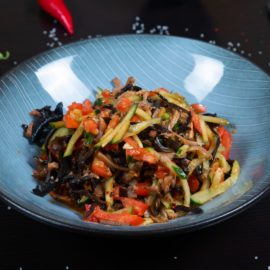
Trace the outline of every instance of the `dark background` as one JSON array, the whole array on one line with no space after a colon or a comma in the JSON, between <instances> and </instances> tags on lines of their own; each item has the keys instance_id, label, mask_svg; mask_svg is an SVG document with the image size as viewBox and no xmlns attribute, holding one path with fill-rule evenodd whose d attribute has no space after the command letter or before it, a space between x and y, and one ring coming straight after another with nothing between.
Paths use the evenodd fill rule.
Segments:
<instances>
[{"instance_id":1,"label":"dark background","mask_svg":"<svg viewBox=\"0 0 270 270\"><path fill-rule=\"evenodd\" d=\"M183 235L152 239L106 239L75 234L38 223L18 213L0 201L0 270L18 269L22 270L35 269L117 269L212 269L270 269L270 197L268 193L261 201L241 214L213 227ZM168 0L164 1L144 0L129 1L121 0L72 0L66 1L74 17L75 35L71 37L67 36L61 26L39 9L35 0L2 0L0 8L0 52L8 50L11 54L10 60L0 61L0 73L4 73L22 61L43 51L78 40L103 35L130 33L141 33L168 34L193 38L216 44L240 54L249 59L270 74L270 18L266 0L185 0Z\"/></svg>"}]
</instances>

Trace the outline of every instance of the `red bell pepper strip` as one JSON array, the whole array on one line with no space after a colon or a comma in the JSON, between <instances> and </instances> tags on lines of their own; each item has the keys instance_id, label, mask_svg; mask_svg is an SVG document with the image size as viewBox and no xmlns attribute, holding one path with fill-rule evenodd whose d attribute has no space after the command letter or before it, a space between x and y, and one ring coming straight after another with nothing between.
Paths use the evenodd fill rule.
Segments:
<instances>
[{"instance_id":1,"label":"red bell pepper strip","mask_svg":"<svg viewBox=\"0 0 270 270\"><path fill-rule=\"evenodd\" d=\"M120 117L119 116L115 114L111 119L108 125L107 129L115 128L119 122L120 121Z\"/></svg>"},{"instance_id":2,"label":"red bell pepper strip","mask_svg":"<svg viewBox=\"0 0 270 270\"><path fill-rule=\"evenodd\" d=\"M85 99L82 104L82 114L85 115L86 115L92 112L93 110L91 101L89 99Z\"/></svg>"},{"instance_id":3,"label":"red bell pepper strip","mask_svg":"<svg viewBox=\"0 0 270 270\"><path fill-rule=\"evenodd\" d=\"M135 148L131 149L127 149L126 151L126 155L129 156L130 156L137 160L147 162L151 164L156 164L158 162L158 158L155 154L151 153L148 149L144 148Z\"/></svg>"},{"instance_id":4,"label":"red bell pepper strip","mask_svg":"<svg viewBox=\"0 0 270 270\"><path fill-rule=\"evenodd\" d=\"M83 109L83 105L81 103L73 102L72 101L71 105L68 106L68 111L71 111L76 109L81 110Z\"/></svg>"},{"instance_id":5,"label":"red bell pepper strip","mask_svg":"<svg viewBox=\"0 0 270 270\"><path fill-rule=\"evenodd\" d=\"M97 135L99 131L98 128L98 124L92 119L85 119L83 122L83 126L86 132L90 133L94 135Z\"/></svg>"},{"instance_id":6,"label":"red bell pepper strip","mask_svg":"<svg viewBox=\"0 0 270 270\"><path fill-rule=\"evenodd\" d=\"M145 182L141 182L143 183L137 183L134 187L134 189L135 193L139 196L148 196L149 194L149 190L150 192L149 187L150 187L149 183Z\"/></svg>"},{"instance_id":7,"label":"red bell pepper strip","mask_svg":"<svg viewBox=\"0 0 270 270\"><path fill-rule=\"evenodd\" d=\"M157 169L155 173L155 174L158 179L162 179L171 172L169 170L168 168L161 165L158 165Z\"/></svg>"},{"instance_id":8,"label":"red bell pepper strip","mask_svg":"<svg viewBox=\"0 0 270 270\"><path fill-rule=\"evenodd\" d=\"M71 117L70 113L68 112L65 116L64 114L64 118L63 118L66 128L71 128L75 129L79 127L80 123Z\"/></svg>"},{"instance_id":9,"label":"red bell pepper strip","mask_svg":"<svg viewBox=\"0 0 270 270\"><path fill-rule=\"evenodd\" d=\"M138 115L134 115L131 119L130 122L135 122L136 123L140 121L141 120L139 116Z\"/></svg>"},{"instance_id":10,"label":"red bell pepper strip","mask_svg":"<svg viewBox=\"0 0 270 270\"><path fill-rule=\"evenodd\" d=\"M102 96L105 98L112 98L112 95L110 91L109 90L105 90L102 92Z\"/></svg>"},{"instance_id":11,"label":"red bell pepper strip","mask_svg":"<svg viewBox=\"0 0 270 270\"><path fill-rule=\"evenodd\" d=\"M132 147L134 148L138 148L139 147L137 142L132 138L130 137L126 137L128 138L124 138L124 141Z\"/></svg>"},{"instance_id":12,"label":"red bell pepper strip","mask_svg":"<svg viewBox=\"0 0 270 270\"><path fill-rule=\"evenodd\" d=\"M193 193L197 192L200 186L200 183L198 179L193 175L191 175L188 180L188 182L191 193Z\"/></svg>"},{"instance_id":13,"label":"red bell pepper strip","mask_svg":"<svg viewBox=\"0 0 270 270\"><path fill-rule=\"evenodd\" d=\"M197 103L191 105L195 112L195 113L199 114L200 113L205 113L206 111L206 107L204 105Z\"/></svg>"},{"instance_id":14,"label":"red bell pepper strip","mask_svg":"<svg viewBox=\"0 0 270 270\"><path fill-rule=\"evenodd\" d=\"M72 17L63 0L38 0L38 3L41 8L50 15L59 21L65 28L68 32L69 34L73 34L74 33L73 22Z\"/></svg>"},{"instance_id":15,"label":"red bell pepper strip","mask_svg":"<svg viewBox=\"0 0 270 270\"><path fill-rule=\"evenodd\" d=\"M126 113L130 108L132 104L132 101L125 97L122 97L116 106L119 111L123 113Z\"/></svg>"},{"instance_id":16,"label":"red bell pepper strip","mask_svg":"<svg viewBox=\"0 0 270 270\"><path fill-rule=\"evenodd\" d=\"M192 112L191 113L192 117L192 121L195 129L201 134L202 134L202 129L200 123L200 118L196 113Z\"/></svg>"},{"instance_id":17,"label":"red bell pepper strip","mask_svg":"<svg viewBox=\"0 0 270 270\"><path fill-rule=\"evenodd\" d=\"M127 212L117 213L112 212L108 212L101 210L99 206L96 206L92 214L87 218L86 219L87 221L98 222L115 223L121 225L127 225L136 226L141 225L144 221L144 220L141 216L131 214Z\"/></svg>"},{"instance_id":18,"label":"red bell pepper strip","mask_svg":"<svg viewBox=\"0 0 270 270\"><path fill-rule=\"evenodd\" d=\"M113 190L112 195L113 199L119 199L120 195L120 187L119 186L115 186L114 188L113 186Z\"/></svg>"},{"instance_id":19,"label":"red bell pepper strip","mask_svg":"<svg viewBox=\"0 0 270 270\"><path fill-rule=\"evenodd\" d=\"M217 132L220 138L222 146L224 147L224 150L220 153L227 159L229 159L232 143L232 136L230 132L222 126L220 126L217 128Z\"/></svg>"},{"instance_id":20,"label":"red bell pepper strip","mask_svg":"<svg viewBox=\"0 0 270 270\"><path fill-rule=\"evenodd\" d=\"M105 146L104 149L104 150L109 151L113 151L118 152L119 150L119 145L117 144L109 144Z\"/></svg>"},{"instance_id":21,"label":"red bell pepper strip","mask_svg":"<svg viewBox=\"0 0 270 270\"><path fill-rule=\"evenodd\" d=\"M127 208L132 207L135 214L140 215L138 216L143 216L148 207L148 205L143 202L140 201L135 199L123 197L120 198L120 199L124 207Z\"/></svg>"},{"instance_id":22,"label":"red bell pepper strip","mask_svg":"<svg viewBox=\"0 0 270 270\"><path fill-rule=\"evenodd\" d=\"M102 161L97 158L94 158L94 159L92 163L91 168L92 172L102 177L107 178L111 177L112 175L112 174L108 166Z\"/></svg>"}]
</instances>

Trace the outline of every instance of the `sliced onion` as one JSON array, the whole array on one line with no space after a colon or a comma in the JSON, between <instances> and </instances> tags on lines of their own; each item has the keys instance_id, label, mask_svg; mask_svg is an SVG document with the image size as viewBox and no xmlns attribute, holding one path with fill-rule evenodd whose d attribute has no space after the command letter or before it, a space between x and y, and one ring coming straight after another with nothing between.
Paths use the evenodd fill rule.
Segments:
<instances>
[{"instance_id":1,"label":"sliced onion","mask_svg":"<svg viewBox=\"0 0 270 270\"><path fill-rule=\"evenodd\" d=\"M98 152L97 155L97 157L111 167L116 169L118 170L125 171L129 171L129 168L124 167L119 165L115 163L108 157L102 153L100 152Z\"/></svg>"}]
</instances>

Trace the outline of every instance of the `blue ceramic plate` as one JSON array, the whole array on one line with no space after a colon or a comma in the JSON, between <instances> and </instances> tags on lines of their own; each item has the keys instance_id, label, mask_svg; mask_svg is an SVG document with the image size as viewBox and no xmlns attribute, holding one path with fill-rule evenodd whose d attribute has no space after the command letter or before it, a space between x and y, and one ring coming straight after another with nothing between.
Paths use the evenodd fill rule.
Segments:
<instances>
[{"instance_id":1,"label":"blue ceramic plate","mask_svg":"<svg viewBox=\"0 0 270 270\"><path fill-rule=\"evenodd\" d=\"M123 35L89 40L72 44L46 52L20 65L0 79L0 113L1 121L0 132L1 136L0 149L0 191L2 198L19 210L40 221L79 231L123 235L140 235L168 233L198 229L225 219L244 209L269 189L270 159L269 135L270 131L270 79L265 73L251 63L235 54L215 46L193 40L183 38L147 35ZM220 116L228 118L237 128L237 132L234 136L232 158L239 160L242 169L240 179L229 191L203 206L204 213L199 215L189 215L165 224L158 224L142 227L118 227L84 222L78 214L65 206L56 202L49 196L42 198L33 195L31 191L36 184L31 175L33 167L32 157L36 150L22 136L21 124L31 121L28 113L32 109L63 102L65 106L74 101L81 101L86 98L94 99L94 92L98 85L103 88L111 87L110 80L116 76L125 81L130 74L137 79L137 84L148 89L164 87L174 91L178 91L186 97L190 103L199 102L207 105L209 112L217 112Z\"/></svg>"}]
</instances>

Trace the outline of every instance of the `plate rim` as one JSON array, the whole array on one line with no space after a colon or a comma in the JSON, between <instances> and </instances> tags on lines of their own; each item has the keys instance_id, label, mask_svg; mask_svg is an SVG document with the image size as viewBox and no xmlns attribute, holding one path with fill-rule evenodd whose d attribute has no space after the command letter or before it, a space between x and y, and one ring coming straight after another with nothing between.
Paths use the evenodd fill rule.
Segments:
<instances>
[{"instance_id":1,"label":"plate rim","mask_svg":"<svg viewBox=\"0 0 270 270\"><path fill-rule=\"evenodd\" d=\"M144 236L158 236L166 234L183 233L205 228L230 218L245 210L256 202L264 197L270 189L270 180L266 187L249 200L230 210L224 213L218 214L212 218L180 226L179 228L176 223L173 227L169 222L160 227L145 226L150 229L144 230L135 228L143 228L141 227L127 227L117 226L118 230L111 230L112 226L101 226L90 223L88 227L84 227L77 224L66 222L62 219L49 213L49 215L43 215L37 211L30 210L29 208L26 208L10 198L0 188L0 198L6 203L10 205L20 212L33 219L46 224L73 231L84 233L89 233L106 236ZM240 55L234 52L229 51L222 47L214 44L210 44L205 41L184 37L171 35L167 36L146 34L120 34L116 35L110 35L83 40L71 42L62 46L50 49L37 54L21 62L16 66L5 72L0 77L0 81L26 64L36 58L41 57L62 48L68 48L77 45L90 43L94 40L98 40L122 37L130 37L135 36L139 38L158 37L161 39L170 39L172 38L181 40L185 40L214 47L225 52L230 54L240 60L242 60L251 64L258 70L270 79L270 75L256 64Z\"/></svg>"}]
</instances>

